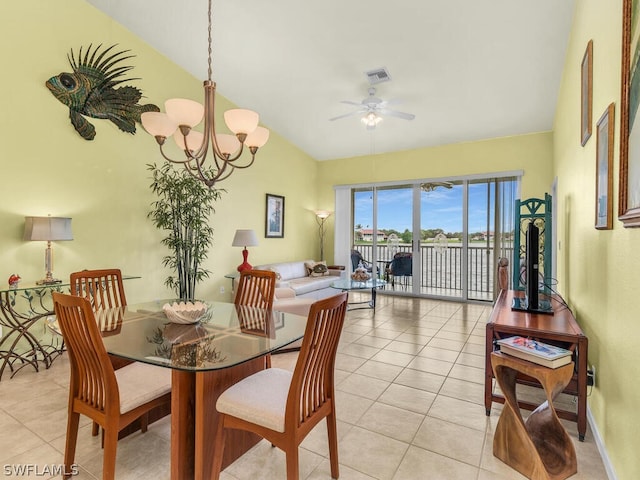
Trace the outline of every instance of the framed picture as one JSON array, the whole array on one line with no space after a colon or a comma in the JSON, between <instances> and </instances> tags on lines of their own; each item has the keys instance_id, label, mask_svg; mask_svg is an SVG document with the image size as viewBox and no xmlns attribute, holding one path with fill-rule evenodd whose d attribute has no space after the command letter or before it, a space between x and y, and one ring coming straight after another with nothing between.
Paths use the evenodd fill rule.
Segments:
<instances>
[{"instance_id":1,"label":"framed picture","mask_svg":"<svg viewBox=\"0 0 640 480\"><path fill-rule=\"evenodd\" d=\"M597 123L596 130L597 152L596 159L596 200L595 229L612 229L612 213L613 203L611 195L613 184L613 157L614 135L614 126L615 122L614 115L614 103L611 103L607 108Z\"/></svg>"},{"instance_id":2,"label":"framed picture","mask_svg":"<svg viewBox=\"0 0 640 480\"><path fill-rule=\"evenodd\" d=\"M640 70L638 62L639 48L640 43L637 35L640 19L638 12L640 0L624 0L623 7L621 96L620 115L620 158L619 181L618 216L625 227L640 227L640 124L635 124L636 115L640 98ZM637 33L632 39L632 31Z\"/></svg>"},{"instance_id":3,"label":"framed picture","mask_svg":"<svg viewBox=\"0 0 640 480\"><path fill-rule=\"evenodd\" d=\"M270 194L266 194L266 207L265 230L265 237L270 238L284 238L284 225L285 203L285 198L282 196Z\"/></svg>"},{"instance_id":4,"label":"framed picture","mask_svg":"<svg viewBox=\"0 0 640 480\"><path fill-rule=\"evenodd\" d=\"M593 41L589 40L581 65L581 145L584 146L592 135L592 95L593 87L592 83L593 79Z\"/></svg>"}]
</instances>

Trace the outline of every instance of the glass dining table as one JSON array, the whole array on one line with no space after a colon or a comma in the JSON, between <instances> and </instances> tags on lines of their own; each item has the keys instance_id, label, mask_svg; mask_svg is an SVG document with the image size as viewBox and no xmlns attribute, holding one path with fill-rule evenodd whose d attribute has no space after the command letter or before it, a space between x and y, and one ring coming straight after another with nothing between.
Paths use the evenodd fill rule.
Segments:
<instances>
[{"instance_id":1,"label":"glass dining table","mask_svg":"<svg viewBox=\"0 0 640 480\"><path fill-rule=\"evenodd\" d=\"M208 479L210 475L218 416L215 406L218 396L227 388L243 378L265 368L264 356L303 337L307 318L278 311L270 311L249 307L236 307L233 303L207 302L208 308L203 318L195 324L170 323L161 308L174 300L163 300L96 312L96 319L101 328L106 349L109 354L126 360L143 362L172 370L171 439L171 480ZM223 463L226 467L261 439L253 434L233 430L228 432Z\"/></svg>"}]
</instances>

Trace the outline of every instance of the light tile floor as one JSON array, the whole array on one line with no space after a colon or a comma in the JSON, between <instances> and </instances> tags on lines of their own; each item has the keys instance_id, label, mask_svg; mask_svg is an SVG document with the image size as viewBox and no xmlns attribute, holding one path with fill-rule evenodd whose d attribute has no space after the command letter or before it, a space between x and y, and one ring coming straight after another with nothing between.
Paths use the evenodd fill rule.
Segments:
<instances>
[{"instance_id":1,"label":"light tile floor","mask_svg":"<svg viewBox=\"0 0 640 480\"><path fill-rule=\"evenodd\" d=\"M340 478L344 480L422 480L427 479L500 480L525 478L492 456L492 440L501 405L494 405L491 417L486 417L483 401L485 323L491 310L488 306L379 295L375 316L371 310L353 310L348 313L337 356L336 375ZM0 466L5 477L42 479L60 477L46 474L63 460L69 363L65 354L56 360L50 369L37 373L24 370L10 380L7 375L0 382ZM151 426L146 434L137 433L118 442L117 479L169 479L170 421L167 417ZM223 480L285 479L284 454L263 441L225 470L222 475ZM305 440L300 449L301 478L311 480L330 479L325 425L322 421ZM76 458L79 468L78 480L101 479L102 454L98 438L90 435L91 424L85 418L80 431ZM577 442L576 423L566 422L565 426L574 441L578 459L578 473L572 479L607 479L606 473L590 430L584 442ZM292 369L297 355L291 353L272 357L273 366ZM18 476L12 468L31 468L31 474ZM539 389L523 390L522 395L539 396ZM561 398L562 402L571 405L573 398Z\"/></svg>"}]
</instances>

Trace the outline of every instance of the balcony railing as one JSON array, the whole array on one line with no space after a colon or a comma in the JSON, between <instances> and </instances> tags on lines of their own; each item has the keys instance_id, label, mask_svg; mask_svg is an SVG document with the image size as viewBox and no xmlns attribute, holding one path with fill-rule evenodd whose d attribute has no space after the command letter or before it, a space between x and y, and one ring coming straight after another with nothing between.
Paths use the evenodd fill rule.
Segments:
<instances>
[{"instance_id":1,"label":"balcony railing","mask_svg":"<svg viewBox=\"0 0 640 480\"><path fill-rule=\"evenodd\" d=\"M463 263L463 248L461 244L450 244L443 249L431 244L421 244L420 249L421 268L420 283L420 293L442 296L462 297L463 292ZM468 272L467 276L468 286L467 295L469 299L493 300L494 284L494 250L493 245L479 245L469 244L468 249ZM362 253L364 258L371 261L373 257L373 244L356 244L354 248ZM386 244L377 245L377 260L390 262L391 258L390 252ZM411 244L399 244L398 252L411 252ZM384 263L379 263L381 276L385 274ZM512 258L510 253L507 258Z\"/></svg>"}]
</instances>

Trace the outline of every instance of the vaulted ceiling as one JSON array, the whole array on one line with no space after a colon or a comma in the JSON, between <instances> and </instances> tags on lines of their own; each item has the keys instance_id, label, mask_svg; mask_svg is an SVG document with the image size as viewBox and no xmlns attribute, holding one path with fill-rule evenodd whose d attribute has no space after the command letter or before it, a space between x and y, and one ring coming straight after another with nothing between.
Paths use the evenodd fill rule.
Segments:
<instances>
[{"instance_id":1,"label":"vaulted ceiling","mask_svg":"<svg viewBox=\"0 0 640 480\"><path fill-rule=\"evenodd\" d=\"M259 112L263 123L319 161L551 130L574 8L575 0L329 0L312 2L297 0L215 0L213 7L213 78L220 94L236 104ZM87 0L202 81L207 77L207 0ZM413 121L388 116L373 130L367 130L357 114L333 121L328 120L359 109L340 100L359 102L366 97L370 82L364 72L385 67L392 80L376 85L378 98L398 101L388 107L416 115Z\"/></svg>"}]
</instances>

